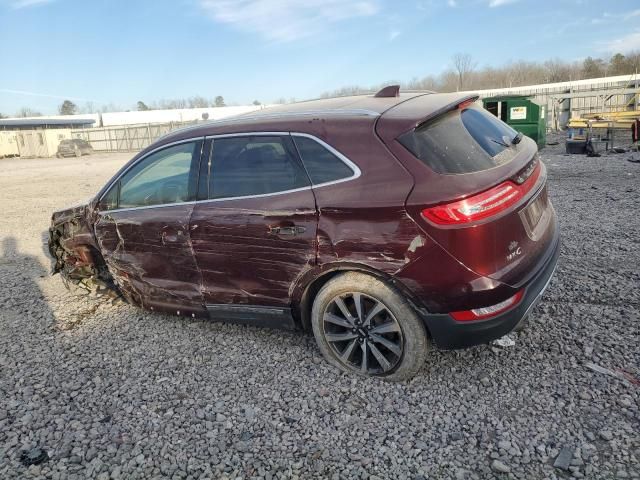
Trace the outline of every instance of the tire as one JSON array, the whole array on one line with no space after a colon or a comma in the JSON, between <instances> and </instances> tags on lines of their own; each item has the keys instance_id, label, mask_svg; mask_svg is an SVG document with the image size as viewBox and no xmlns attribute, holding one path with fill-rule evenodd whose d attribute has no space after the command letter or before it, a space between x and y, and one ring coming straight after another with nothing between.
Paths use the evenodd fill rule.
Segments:
<instances>
[{"instance_id":1,"label":"tire","mask_svg":"<svg viewBox=\"0 0 640 480\"><path fill-rule=\"evenodd\" d=\"M75 152L75 156L77 157L81 157L82 156L82 152L80 148L76 148Z\"/></svg>"},{"instance_id":2,"label":"tire","mask_svg":"<svg viewBox=\"0 0 640 480\"><path fill-rule=\"evenodd\" d=\"M395 382L410 379L418 373L425 363L428 343L426 331L423 323L403 296L379 279L357 272L347 272L332 278L318 293L313 303L311 319L314 336L320 351L329 363L346 372L376 377ZM356 299L360 300L360 310L356 309ZM347 309L348 317L343 308Z\"/></svg>"}]
</instances>

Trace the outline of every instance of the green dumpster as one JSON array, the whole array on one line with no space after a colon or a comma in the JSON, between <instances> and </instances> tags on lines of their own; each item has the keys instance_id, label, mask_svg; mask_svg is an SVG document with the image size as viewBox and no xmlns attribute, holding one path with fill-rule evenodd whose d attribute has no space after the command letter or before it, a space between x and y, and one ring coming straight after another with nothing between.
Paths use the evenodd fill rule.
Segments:
<instances>
[{"instance_id":1,"label":"green dumpster","mask_svg":"<svg viewBox=\"0 0 640 480\"><path fill-rule=\"evenodd\" d=\"M485 98L482 101L485 109L499 118L509 125L517 131L533 139L537 143L539 148L543 148L546 143L546 109L544 105L540 105L536 103L528 96L500 96Z\"/></svg>"}]
</instances>

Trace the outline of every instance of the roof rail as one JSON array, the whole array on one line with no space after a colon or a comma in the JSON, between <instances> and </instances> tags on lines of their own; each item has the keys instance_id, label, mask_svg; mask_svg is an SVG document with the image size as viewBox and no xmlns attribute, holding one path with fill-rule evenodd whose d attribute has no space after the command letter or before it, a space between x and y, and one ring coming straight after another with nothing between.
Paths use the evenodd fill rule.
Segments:
<instances>
[{"instance_id":1,"label":"roof rail","mask_svg":"<svg viewBox=\"0 0 640 480\"><path fill-rule=\"evenodd\" d=\"M383 88L377 92L374 96L374 97L379 98L396 97L400 97L399 96L400 85L391 85Z\"/></svg>"}]
</instances>

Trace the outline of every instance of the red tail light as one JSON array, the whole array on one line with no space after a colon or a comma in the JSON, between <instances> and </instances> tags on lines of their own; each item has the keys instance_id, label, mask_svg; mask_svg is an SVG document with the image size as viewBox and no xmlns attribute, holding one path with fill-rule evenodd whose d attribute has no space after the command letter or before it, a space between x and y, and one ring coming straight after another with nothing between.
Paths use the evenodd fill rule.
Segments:
<instances>
[{"instance_id":1,"label":"red tail light","mask_svg":"<svg viewBox=\"0 0 640 480\"><path fill-rule=\"evenodd\" d=\"M521 290L513 296L506 300L497 304L487 307L485 307L464 311L451 312L450 314L456 321L472 321L490 318L496 316L517 305L521 300L524 294L524 290Z\"/></svg>"},{"instance_id":2,"label":"red tail light","mask_svg":"<svg viewBox=\"0 0 640 480\"><path fill-rule=\"evenodd\" d=\"M421 213L423 217L439 225L452 225L468 223L484 219L495 215L509 208L519 202L531 190L539 175L539 168L536 164L535 171L521 185L511 180L506 181L488 190L465 199L424 209Z\"/></svg>"}]
</instances>

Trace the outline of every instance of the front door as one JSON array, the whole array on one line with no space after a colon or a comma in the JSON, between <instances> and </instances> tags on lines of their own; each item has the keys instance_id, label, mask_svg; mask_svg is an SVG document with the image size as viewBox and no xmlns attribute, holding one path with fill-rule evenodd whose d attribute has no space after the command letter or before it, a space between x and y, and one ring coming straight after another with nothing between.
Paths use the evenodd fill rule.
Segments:
<instances>
[{"instance_id":1,"label":"front door","mask_svg":"<svg viewBox=\"0 0 640 480\"><path fill-rule=\"evenodd\" d=\"M255 135L220 137L210 140L208 183L204 188L203 200L197 202L190 223L191 239L197 263L202 276L204 299L211 317L242 322L286 326L291 324L290 299L292 286L302 273L315 264L317 216L315 200L307 174L301 164L289 135Z\"/></svg>"},{"instance_id":2,"label":"front door","mask_svg":"<svg viewBox=\"0 0 640 480\"><path fill-rule=\"evenodd\" d=\"M111 274L125 295L133 302L152 309L190 315L204 313L200 274L192 252L189 221L194 209L198 170L202 140L192 140L156 150L138 161L118 179L100 201L95 228L95 232L99 247Z\"/></svg>"}]
</instances>

